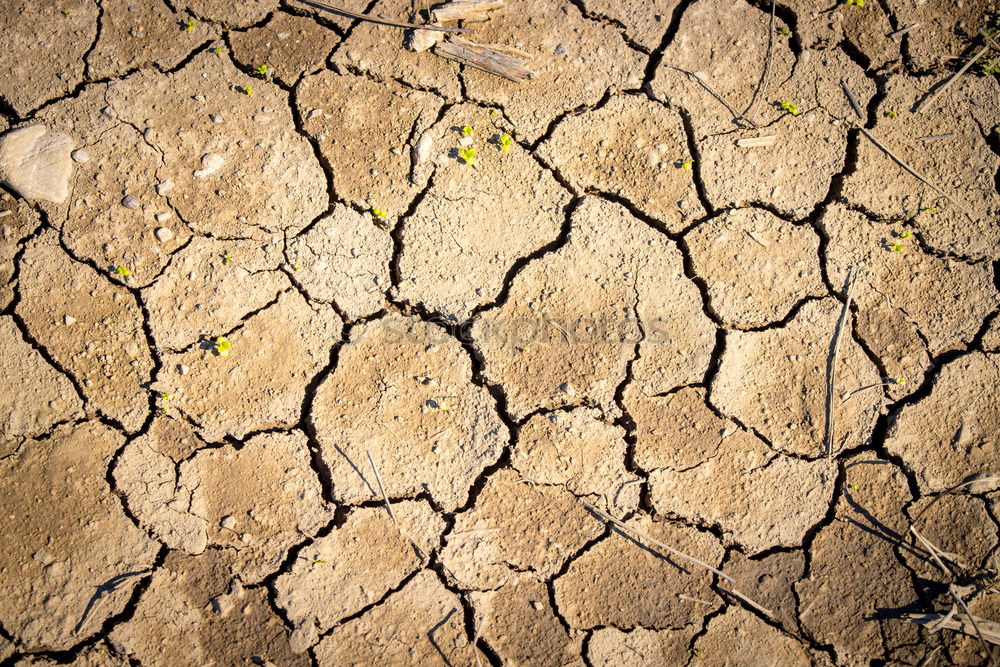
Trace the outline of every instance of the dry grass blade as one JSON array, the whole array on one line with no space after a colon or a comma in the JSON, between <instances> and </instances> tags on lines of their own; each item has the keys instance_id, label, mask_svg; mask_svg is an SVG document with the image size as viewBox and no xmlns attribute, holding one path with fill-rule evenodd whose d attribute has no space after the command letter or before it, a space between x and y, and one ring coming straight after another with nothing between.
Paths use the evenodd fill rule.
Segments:
<instances>
[{"instance_id":1,"label":"dry grass blade","mask_svg":"<svg viewBox=\"0 0 1000 667\"><path fill-rule=\"evenodd\" d=\"M737 146L742 148L759 147L767 147L773 145L777 139L777 135L770 135L766 136L739 139L735 142Z\"/></svg>"},{"instance_id":2,"label":"dry grass blade","mask_svg":"<svg viewBox=\"0 0 1000 667\"><path fill-rule=\"evenodd\" d=\"M442 22L463 20L468 21L486 21L489 17L489 12L498 9L503 6L505 0L449 0L451 1L435 6L432 12L433 20Z\"/></svg>"},{"instance_id":3,"label":"dry grass blade","mask_svg":"<svg viewBox=\"0 0 1000 667\"><path fill-rule=\"evenodd\" d=\"M840 80L840 84L845 95L850 105L859 119L863 120L864 116L858 103L844 80Z\"/></svg>"},{"instance_id":4,"label":"dry grass blade","mask_svg":"<svg viewBox=\"0 0 1000 667\"><path fill-rule=\"evenodd\" d=\"M825 444L827 457L833 458L835 423L835 397L836 369L838 361L840 341L845 328L853 293L853 289L857 275L857 269L852 267L848 271L845 300L831 344L831 348L827 371Z\"/></svg>"},{"instance_id":5,"label":"dry grass blade","mask_svg":"<svg viewBox=\"0 0 1000 667\"><path fill-rule=\"evenodd\" d=\"M943 616L939 614L928 613L926 614L907 614L903 618L911 622L927 627L928 631L935 632L939 629L947 629L962 632L971 636L975 636L975 626L960 619L952 618L953 614ZM976 625L982 633L985 640L990 643L1000 645L1000 624L976 617L974 617Z\"/></svg>"},{"instance_id":6,"label":"dry grass blade","mask_svg":"<svg viewBox=\"0 0 1000 667\"><path fill-rule=\"evenodd\" d=\"M587 503L582 503L585 508L599 518L614 525L623 531L630 533L654 546L664 550L677 557L702 567L732 584L736 584L735 580L720 570L698 559L688 555L662 542L606 513ZM720 588L720 590L733 596L744 602L753 608L770 617L774 616L773 612L741 593L735 589Z\"/></svg>"},{"instance_id":7,"label":"dry grass blade","mask_svg":"<svg viewBox=\"0 0 1000 667\"><path fill-rule=\"evenodd\" d=\"M919 23L913 23L893 32L889 33L886 37L893 38L903 35L907 33L920 25Z\"/></svg>"},{"instance_id":8,"label":"dry grass blade","mask_svg":"<svg viewBox=\"0 0 1000 667\"><path fill-rule=\"evenodd\" d=\"M669 68L679 72L694 80L699 84L727 109L732 116L734 121L746 121L752 128L758 128L757 124L752 120L739 112L729 104L727 100L723 97L709 85L704 75L698 72L694 72L682 69L671 65L667 65Z\"/></svg>"},{"instance_id":9,"label":"dry grass blade","mask_svg":"<svg viewBox=\"0 0 1000 667\"><path fill-rule=\"evenodd\" d=\"M984 474L981 473L968 480L953 486L947 489L937 496L914 517L909 525L911 529L929 509L943 497L953 493L964 488L976 485L984 486L996 482L1000 482L1000 475Z\"/></svg>"},{"instance_id":10,"label":"dry grass blade","mask_svg":"<svg viewBox=\"0 0 1000 667\"><path fill-rule=\"evenodd\" d=\"M963 74L969 69L987 52L990 47L988 45L983 47L961 68L941 84L935 92L915 109L913 113L918 113L926 107L929 106L940 96Z\"/></svg>"},{"instance_id":11,"label":"dry grass blade","mask_svg":"<svg viewBox=\"0 0 1000 667\"><path fill-rule=\"evenodd\" d=\"M444 27L427 24L416 24L373 16L368 14L350 11L315 0L297 0L302 3L320 9L352 18L377 24L401 28L428 30L452 33L470 33L475 31L464 28Z\"/></svg>"},{"instance_id":12,"label":"dry grass blade","mask_svg":"<svg viewBox=\"0 0 1000 667\"><path fill-rule=\"evenodd\" d=\"M388 514L396 529L403 538L410 542L412 546L422 561L426 560L422 550L419 546L402 528L399 524L393 512L384 489L380 474L369 451L365 451L373 471L379 491Z\"/></svg>"},{"instance_id":13,"label":"dry grass blade","mask_svg":"<svg viewBox=\"0 0 1000 667\"><path fill-rule=\"evenodd\" d=\"M532 78L533 74L522 60L502 52L496 48L491 47L460 38L453 38L438 44L434 47L433 53L444 58L457 61L488 73L496 75L514 82L520 82Z\"/></svg>"},{"instance_id":14,"label":"dry grass blade","mask_svg":"<svg viewBox=\"0 0 1000 667\"><path fill-rule=\"evenodd\" d=\"M771 4L769 24L768 45L763 71L758 85L754 92L749 105L744 113L744 117L752 117L754 110L760 98L765 97L769 83L771 65L773 57L773 47L775 31L775 0L771 0Z\"/></svg>"}]
</instances>

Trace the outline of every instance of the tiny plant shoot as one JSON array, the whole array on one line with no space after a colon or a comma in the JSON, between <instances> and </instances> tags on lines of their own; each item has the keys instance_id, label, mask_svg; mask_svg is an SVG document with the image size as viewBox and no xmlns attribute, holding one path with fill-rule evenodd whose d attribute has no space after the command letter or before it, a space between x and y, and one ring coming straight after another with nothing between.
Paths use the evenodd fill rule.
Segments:
<instances>
[{"instance_id":1,"label":"tiny plant shoot","mask_svg":"<svg viewBox=\"0 0 1000 667\"><path fill-rule=\"evenodd\" d=\"M508 152L513 142L511 137L507 134L502 134L500 138L500 147L503 152Z\"/></svg>"},{"instance_id":2,"label":"tiny plant shoot","mask_svg":"<svg viewBox=\"0 0 1000 667\"><path fill-rule=\"evenodd\" d=\"M784 26L779 26L776 31L780 37L790 37L792 34L788 28Z\"/></svg>"},{"instance_id":3,"label":"tiny plant shoot","mask_svg":"<svg viewBox=\"0 0 1000 667\"><path fill-rule=\"evenodd\" d=\"M372 213L375 217L380 219L384 221L387 215L387 211L376 208L372 208Z\"/></svg>"},{"instance_id":4,"label":"tiny plant shoot","mask_svg":"<svg viewBox=\"0 0 1000 667\"><path fill-rule=\"evenodd\" d=\"M474 128L468 125L462 127L461 132L463 137L467 137L473 134Z\"/></svg>"},{"instance_id":5,"label":"tiny plant shoot","mask_svg":"<svg viewBox=\"0 0 1000 667\"><path fill-rule=\"evenodd\" d=\"M251 96L253 94L253 90L252 86L247 86L243 87L243 91L247 96Z\"/></svg>"},{"instance_id":6,"label":"tiny plant shoot","mask_svg":"<svg viewBox=\"0 0 1000 667\"><path fill-rule=\"evenodd\" d=\"M130 269L124 266L116 266L115 272L120 275L126 277L130 276L132 273Z\"/></svg>"},{"instance_id":7,"label":"tiny plant shoot","mask_svg":"<svg viewBox=\"0 0 1000 667\"><path fill-rule=\"evenodd\" d=\"M797 116L799 112L795 103L789 101L785 101L780 104L780 108L793 116Z\"/></svg>"},{"instance_id":8,"label":"tiny plant shoot","mask_svg":"<svg viewBox=\"0 0 1000 667\"><path fill-rule=\"evenodd\" d=\"M220 336L215 339L215 350L219 357L229 357L232 344L225 336Z\"/></svg>"},{"instance_id":9,"label":"tiny plant shoot","mask_svg":"<svg viewBox=\"0 0 1000 667\"><path fill-rule=\"evenodd\" d=\"M185 32L191 32L195 29L196 23L193 18L189 18L182 24Z\"/></svg>"},{"instance_id":10,"label":"tiny plant shoot","mask_svg":"<svg viewBox=\"0 0 1000 667\"><path fill-rule=\"evenodd\" d=\"M460 148L458 152L460 156L465 163L470 166L474 166L475 162L476 149L473 147L468 148Z\"/></svg>"},{"instance_id":11,"label":"tiny plant shoot","mask_svg":"<svg viewBox=\"0 0 1000 667\"><path fill-rule=\"evenodd\" d=\"M692 170L693 165L694 161L693 159L688 159L683 161L681 165L682 169L688 170Z\"/></svg>"},{"instance_id":12,"label":"tiny plant shoot","mask_svg":"<svg viewBox=\"0 0 1000 667\"><path fill-rule=\"evenodd\" d=\"M213 53L218 55L223 53L223 49L220 47L216 47L212 49Z\"/></svg>"},{"instance_id":13,"label":"tiny plant shoot","mask_svg":"<svg viewBox=\"0 0 1000 667\"><path fill-rule=\"evenodd\" d=\"M865 0L846 0L846 4L849 6L855 6L863 8L865 5Z\"/></svg>"},{"instance_id":14,"label":"tiny plant shoot","mask_svg":"<svg viewBox=\"0 0 1000 667\"><path fill-rule=\"evenodd\" d=\"M231 257L230 253L227 249L223 256L223 264L228 266L231 262Z\"/></svg>"},{"instance_id":15,"label":"tiny plant shoot","mask_svg":"<svg viewBox=\"0 0 1000 667\"><path fill-rule=\"evenodd\" d=\"M261 75L266 75L268 69L268 65L262 64L253 68L255 72Z\"/></svg>"}]
</instances>

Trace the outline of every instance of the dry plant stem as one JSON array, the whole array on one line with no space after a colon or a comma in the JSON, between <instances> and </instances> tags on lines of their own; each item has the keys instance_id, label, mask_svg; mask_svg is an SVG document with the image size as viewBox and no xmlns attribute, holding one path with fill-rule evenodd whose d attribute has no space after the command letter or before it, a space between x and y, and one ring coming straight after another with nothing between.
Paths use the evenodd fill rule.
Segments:
<instances>
[{"instance_id":1,"label":"dry plant stem","mask_svg":"<svg viewBox=\"0 0 1000 667\"><path fill-rule=\"evenodd\" d=\"M970 635L975 636L975 628L961 619L952 618L951 612L948 616L942 616L935 614L908 614L904 616L906 620L927 627L929 632L935 632L941 629L955 630ZM976 622L986 641L993 644L1000 644L1000 624L976 617ZM933 625L928 626L933 620Z\"/></svg>"},{"instance_id":2,"label":"dry plant stem","mask_svg":"<svg viewBox=\"0 0 1000 667\"><path fill-rule=\"evenodd\" d=\"M892 38L904 35L921 24L917 23L913 23L893 32L890 33L886 36Z\"/></svg>"},{"instance_id":3,"label":"dry plant stem","mask_svg":"<svg viewBox=\"0 0 1000 667\"><path fill-rule=\"evenodd\" d=\"M515 82L519 82L532 78L532 74L523 61L503 53L495 49L460 38L454 38L437 44L434 48L433 53L447 59L457 61L486 72Z\"/></svg>"},{"instance_id":4,"label":"dry plant stem","mask_svg":"<svg viewBox=\"0 0 1000 667\"><path fill-rule=\"evenodd\" d=\"M929 142L938 140L942 140L951 138L955 136L952 132L948 134L934 135L928 135L917 139L925 142Z\"/></svg>"},{"instance_id":5,"label":"dry plant stem","mask_svg":"<svg viewBox=\"0 0 1000 667\"><path fill-rule=\"evenodd\" d=\"M960 69L952 75L928 98L915 109L913 113L918 113L926 107L930 105L953 84L956 80L976 63L988 50L990 46L984 46Z\"/></svg>"},{"instance_id":6,"label":"dry plant stem","mask_svg":"<svg viewBox=\"0 0 1000 667\"><path fill-rule=\"evenodd\" d=\"M418 29L438 31L450 33L469 33L474 31L470 29L462 28L443 27L425 24L416 24L377 17L367 14L347 10L315 0L298 0L304 4L327 11L339 14L360 20L393 27Z\"/></svg>"},{"instance_id":7,"label":"dry plant stem","mask_svg":"<svg viewBox=\"0 0 1000 667\"><path fill-rule=\"evenodd\" d=\"M840 341L845 328L852 298L853 290L857 275L857 268L850 269L847 277L846 294L840 317L834 335L831 346L832 348L828 365L827 374L826 401L826 452L828 458L833 458L834 436L836 367L838 361Z\"/></svg>"},{"instance_id":8,"label":"dry plant stem","mask_svg":"<svg viewBox=\"0 0 1000 667\"><path fill-rule=\"evenodd\" d=\"M775 30L775 4L776 0L771 0L771 6L768 37L768 47L763 70L760 81L744 114L748 119L752 117L754 109L759 99L765 97L769 83L770 75L770 69L773 57L773 46Z\"/></svg>"},{"instance_id":9,"label":"dry plant stem","mask_svg":"<svg viewBox=\"0 0 1000 667\"><path fill-rule=\"evenodd\" d=\"M765 147L773 145L777 139L777 135L769 135L760 137L739 139L736 141L736 145L742 148L761 147Z\"/></svg>"},{"instance_id":10,"label":"dry plant stem","mask_svg":"<svg viewBox=\"0 0 1000 667\"><path fill-rule=\"evenodd\" d=\"M403 531L396 518L392 510L386 494L377 468L369 451L365 451L373 471L381 495L386 509L393 523L400 535L405 539L410 542L413 547L422 561L426 559L422 550L412 538Z\"/></svg>"},{"instance_id":11,"label":"dry plant stem","mask_svg":"<svg viewBox=\"0 0 1000 667\"><path fill-rule=\"evenodd\" d=\"M841 80L840 84L850 105L859 119L864 120L864 116L859 105L845 82Z\"/></svg>"},{"instance_id":12,"label":"dry plant stem","mask_svg":"<svg viewBox=\"0 0 1000 667\"><path fill-rule=\"evenodd\" d=\"M709 85L703 76L698 73L682 69L674 66L668 65L668 67L684 74L697 82L729 111L735 121L745 121L755 128L759 127L754 121L735 110L722 96Z\"/></svg>"},{"instance_id":13,"label":"dry plant stem","mask_svg":"<svg viewBox=\"0 0 1000 667\"><path fill-rule=\"evenodd\" d=\"M630 526L610 515L587 503L582 503L584 507L594 515L624 531L628 532L678 557L700 566L732 584L737 584L730 576L706 563L673 548ZM730 594L768 616L773 618L773 612L752 600L735 589L727 589L719 587L722 591Z\"/></svg>"},{"instance_id":14,"label":"dry plant stem","mask_svg":"<svg viewBox=\"0 0 1000 667\"><path fill-rule=\"evenodd\" d=\"M503 6L505 0L452 0L434 8L432 14L433 20L441 22L462 20L469 21L484 21L489 19L488 13Z\"/></svg>"},{"instance_id":15,"label":"dry plant stem","mask_svg":"<svg viewBox=\"0 0 1000 667\"><path fill-rule=\"evenodd\" d=\"M963 488L976 484L980 484L997 481L1000 481L1000 476L996 475L991 475L982 477L963 482L949 488L937 496L910 522L909 527L914 526L925 513L941 498Z\"/></svg>"}]
</instances>

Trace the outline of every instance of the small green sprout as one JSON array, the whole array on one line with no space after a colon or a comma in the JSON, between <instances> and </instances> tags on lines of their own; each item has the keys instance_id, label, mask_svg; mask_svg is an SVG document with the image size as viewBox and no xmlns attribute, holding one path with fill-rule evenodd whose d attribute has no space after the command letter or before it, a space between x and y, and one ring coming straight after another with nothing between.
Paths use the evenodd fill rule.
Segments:
<instances>
[{"instance_id":1,"label":"small green sprout","mask_svg":"<svg viewBox=\"0 0 1000 667\"><path fill-rule=\"evenodd\" d=\"M795 103L789 101L785 101L780 104L780 108L785 111L794 116L797 116L799 112Z\"/></svg>"},{"instance_id":2,"label":"small green sprout","mask_svg":"<svg viewBox=\"0 0 1000 667\"><path fill-rule=\"evenodd\" d=\"M168 392L161 392L159 396L160 400L168 401L172 399L172 394Z\"/></svg>"},{"instance_id":3,"label":"small green sprout","mask_svg":"<svg viewBox=\"0 0 1000 667\"><path fill-rule=\"evenodd\" d=\"M854 484L848 484L848 488L854 490L858 489L856 488L858 487Z\"/></svg>"},{"instance_id":4,"label":"small green sprout","mask_svg":"<svg viewBox=\"0 0 1000 667\"><path fill-rule=\"evenodd\" d=\"M309 559L311 563L316 564L326 564L328 561L314 557Z\"/></svg>"},{"instance_id":5,"label":"small green sprout","mask_svg":"<svg viewBox=\"0 0 1000 667\"><path fill-rule=\"evenodd\" d=\"M856 6L862 8L865 6L865 0L846 0L846 5L851 6Z\"/></svg>"},{"instance_id":6,"label":"small green sprout","mask_svg":"<svg viewBox=\"0 0 1000 667\"><path fill-rule=\"evenodd\" d=\"M687 159L682 162L681 167L683 169L688 170L692 170L693 165L694 161L693 159Z\"/></svg>"},{"instance_id":7,"label":"small green sprout","mask_svg":"<svg viewBox=\"0 0 1000 667\"><path fill-rule=\"evenodd\" d=\"M511 136L505 133L501 135L500 140L500 147L503 152L508 152L513 142Z\"/></svg>"},{"instance_id":8,"label":"small green sprout","mask_svg":"<svg viewBox=\"0 0 1000 667\"><path fill-rule=\"evenodd\" d=\"M222 260L224 265L229 265L231 262L231 256L229 250L226 250L223 256Z\"/></svg>"},{"instance_id":9,"label":"small green sprout","mask_svg":"<svg viewBox=\"0 0 1000 667\"><path fill-rule=\"evenodd\" d=\"M213 53L218 55L223 53L223 49L220 47L216 47L212 49Z\"/></svg>"},{"instance_id":10,"label":"small green sprout","mask_svg":"<svg viewBox=\"0 0 1000 667\"><path fill-rule=\"evenodd\" d=\"M185 32L191 32L195 29L196 23L193 18L188 18L186 21L182 22L183 27Z\"/></svg>"},{"instance_id":11,"label":"small green sprout","mask_svg":"<svg viewBox=\"0 0 1000 667\"><path fill-rule=\"evenodd\" d=\"M247 96L251 96L253 94L253 90L252 86L243 86L242 90Z\"/></svg>"},{"instance_id":12,"label":"small green sprout","mask_svg":"<svg viewBox=\"0 0 1000 667\"><path fill-rule=\"evenodd\" d=\"M896 111L892 110L888 111L884 112L884 117L892 119L897 118L898 114Z\"/></svg>"},{"instance_id":13,"label":"small green sprout","mask_svg":"<svg viewBox=\"0 0 1000 667\"><path fill-rule=\"evenodd\" d=\"M262 64L253 68L255 72L261 75L266 75L268 69L268 65Z\"/></svg>"},{"instance_id":14,"label":"small green sprout","mask_svg":"<svg viewBox=\"0 0 1000 667\"><path fill-rule=\"evenodd\" d=\"M120 275L126 277L130 276L133 273L130 269L124 266L115 266L115 272Z\"/></svg>"},{"instance_id":15,"label":"small green sprout","mask_svg":"<svg viewBox=\"0 0 1000 667\"><path fill-rule=\"evenodd\" d=\"M780 37L789 37L793 34L787 27L783 26L779 26L776 31Z\"/></svg>"},{"instance_id":16,"label":"small green sprout","mask_svg":"<svg viewBox=\"0 0 1000 667\"><path fill-rule=\"evenodd\" d=\"M470 166L474 166L475 162L476 149L473 147L468 148L460 148L458 152L460 157L464 160L466 164Z\"/></svg>"},{"instance_id":17,"label":"small green sprout","mask_svg":"<svg viewBox=\"0 0 1000 667\"><path fill-rule=\"evenodd\" d=\"M372 208L372 214L376 217L384 221L387 215L387 211L376 208Z\"/></svg>"},{"instance_id":18,"label":"small green sprout","mask_svg":"<svg viewBox=\"0 0 1000 667\"><path fill-rule=\"evenodd\" d=\"M906 381L905 377L900 377L895 379L895 383L898 385L903 385L907 382Z\"/></svg>"},{"instance_id":19,"label":"small green sprout","mask_svg":"<svg viewBox=\"0 0 1000 667\"><path fill-rule=\"evenodd\" d=\"M61 12L64 16L68 16L67 17L71 15L71 12L68 10L61 10Z\"/></svg>"},{"instance_id":20,"label":"small green sprout","mask_svg":"<svg viewBox=\"0 0 1000 667\"><path fill-rule=\"evenodd\" d=\"M899 253L903 252L904 248L902 244L897 241L890 244L889 249L890 251Z\"/></svg>"},{"instance_id":21,"label":"small green sprout","mask_svg":"<svg viewBox=\"0 0 1000 667\"><path fill-rule=\"evenodd\" d=\"M292 264L291 266L294 272L295 271L299 271L301 268L301 266L297 264Z\"/></svg>"},{"instance_id":22,"label":"small green sprout","mask_svg":"<svg viewBox=\"0 0 1000 667\"><path fill-rule=\"evenodd\" d=\"M474 128L468 125L462 127L461 131L462 137L467 137L473 134Z\"/></svg>"},{"instance_id":23,"label":"small green sprout","mask_svg":"<svg viewBox=\"0 0 1000 667\"><path fill-rule=\"evenodd\" d=\"M982 74L988 76L1000 74L1000 58L991 58L980 64L980 70Z\"/></svg>"},{"instance_id":24,"label":"small green sprout","mask_svg":"<svg viewBox=\"0 0 1000 667\"><path fill-rule=\"evenodd\" d=\"M498 111L496 108L490 110L490 114L488 114L492 117L497 115Z\"/></svg>"},{"instance_id":25,"label":"small green sprout","mask_svg":"<svg viewBox=\"0 0 1000 667\"><path fill-rule=\"evenodd\" d=\"M912 232L908 230L904 230L898 234L899 238L903 239L907 239L911 238L912 234Z\"/></svg>"},{"instance_id":26,"label":"small green sprout","mask_svg":"<svg viewBox=\"0 0 1000 667\"><path fill-rule=\"evenodd\" d=\"M232 344L225 336L220 336L215 339L215 350L219 357L229 357Z\"/></svg>"}]
</instances>

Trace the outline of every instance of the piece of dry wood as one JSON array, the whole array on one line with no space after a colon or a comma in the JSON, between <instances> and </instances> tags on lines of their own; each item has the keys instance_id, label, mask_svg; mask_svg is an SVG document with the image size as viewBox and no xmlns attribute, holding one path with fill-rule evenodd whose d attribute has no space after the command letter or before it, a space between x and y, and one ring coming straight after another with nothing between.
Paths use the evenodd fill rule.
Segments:
<instances>
[{"instance_id":1,"label":"piece of dry wood","mask_svg":"<svg viewBox=\"0 0 1000 667\"><path fill-rule=\"evenodd\" d=\"M505 0L448 0L450 1L432 7L431 12L432 21L439 22L456 21L460 20L469 21L483 21L488 20L490 11L498 9L503 6Z\"/></svg>"},{"instance_id":2,"label":"piece of dry wood","mask_svg":"<svg viewBox=\"0 0 1000 667\"><path fill-rule=\"evenodd\" d=\"M368 14L350 11L315 0L297 0L303 4L334 13L360 20L394 27L438 31L448 33L470 33L475 31L466 28L444 27L425 24L416 24L379 17Z\"/></svg>"},{"instance_id":3,"label":"piece of dry wood","mask_svg":"<svg viewBox=\"0 0 1000 667\"><path fill-rule=\"evenodd\" d=\"M735 142L737 146L742 148L759 147L767 147L773 145L777 139L777 135L769 135L767 136L739 139Z\"/></svg>"},{"instance_id":4,"label":"piece of dry wood","mask_svg":"<svg viewBox=\"0 0 1000 667\"><path fill-rule=\"evenodd\" d=\"M975 629L972 623L968 622L960 617L955 618L953 613L950 617L934 613L925 613L921 614L911 613L904 616L905 620L924 626L935 624L941 628L958 631L971 636L975 636ZM979 617L974 617L984 639L990 643L1000 645L1000 623L993 622Z\"/></svg>"},{"instance_id":5,"label":"piece of dry wood","mask_svg":"<svg viewBox=\"0 0 1000 667\"><path fill-rule=\"evenodd\" d=\"M434 45L433 53L447 59L457 61L488 73L496 75L514 82L519 82L532 78L533 74L521 59L502 52L494 47L484 45L460 38L452 38Z\"/></svg>"},{"instance_id":6,"label":"piece of dry wood","mask_svg":"<svg viewBox=\"0 0 1000 667\"><path fill-rule=\"evenodd\" d=\"M943 82L934 93L918 106L913 113L918 113L925 108L929 106L953 84L956 80L976 63L987 51L990 47L984 46L960 69Z\"/></svg>"},{"instance_id":7,"label":"piece of dry wood","mask_svg":"<svg viewBox=\"0 0 1000 667\"><path fill-rule=\"evenodd\" d=\"M893 32L889 33L886 37L893 38L904 35L921 24L917 23L913 23Z\"/></svg>"},{"instance_id":8,"label":"piece of dry wood","mask_svg":"<svg viewBox=\"0 0 1000 667\"><path fill-rule=\"evenodd\" d=\"M850 105L859 119L863 120L864 116L858 103L846 83L841 79L840 84L847 99Z\"/></svg>"}]
</instances>

